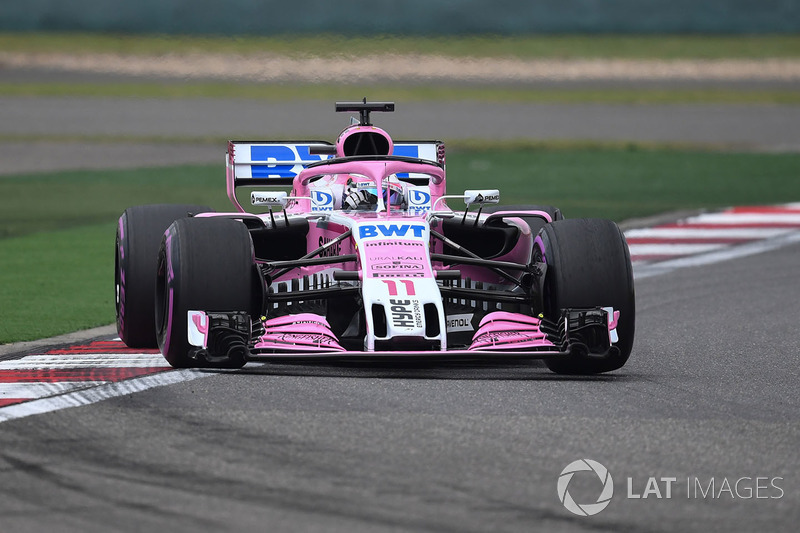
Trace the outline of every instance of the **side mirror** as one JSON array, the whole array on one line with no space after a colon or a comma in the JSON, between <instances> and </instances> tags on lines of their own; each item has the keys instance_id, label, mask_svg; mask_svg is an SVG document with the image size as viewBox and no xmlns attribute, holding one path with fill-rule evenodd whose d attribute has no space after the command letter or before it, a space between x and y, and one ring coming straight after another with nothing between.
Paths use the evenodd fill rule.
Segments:
<instances>
[{"instance_id":1,"label":"side mirror","mask_svg":"<svg viewBox=\"0 0 800 533\"><path fill-rule=\"evenodd\" d=\"M464 193L464 201L467 206L475 204L482 206L488 204L499 204L499 190L495 189L491 190L487 189L485 190L466 190Z\"/></svg>"},{"instance_id":2,"label":"side mirror","mask_svg":"<svg viewBox=\"0 0 800 533\"><path fill-rule=\"evenodd\" d=\"M253 191L251 194L251 204L254 206L265 206L285 208L288 202L288 194L284 191Z\"/></svg>"}]
</instances>

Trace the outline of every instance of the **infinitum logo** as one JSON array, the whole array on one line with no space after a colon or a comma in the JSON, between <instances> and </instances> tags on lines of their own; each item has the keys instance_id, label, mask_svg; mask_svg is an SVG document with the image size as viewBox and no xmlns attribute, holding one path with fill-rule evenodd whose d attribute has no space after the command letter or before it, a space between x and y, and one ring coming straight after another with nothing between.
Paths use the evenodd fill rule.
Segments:
<instances>
[{"instance_id":1,"label":"infinitum logo","mask_svg":"<svg viewBox=\"0 0 800 533\"><path fill-rule=\"evenodd\" d=\"M608 506L613 495L613 480L605 466L591 459L581 459L573 462L566 466L559 476L557 486L558 498L568 511L580 516L591 516L600 512ZM576 473L587 472L593 476L597 476L602 484L602 489L595 503L577 503L569 493L569 485Z\"/></svg>"}]
</instances>

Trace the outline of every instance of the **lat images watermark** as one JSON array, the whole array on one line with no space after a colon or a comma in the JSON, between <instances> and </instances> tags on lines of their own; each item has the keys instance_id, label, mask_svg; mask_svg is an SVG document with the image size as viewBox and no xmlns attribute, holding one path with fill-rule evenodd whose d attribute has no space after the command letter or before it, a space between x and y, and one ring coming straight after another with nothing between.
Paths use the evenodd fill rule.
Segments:
<instances>
[{"instance_id":1,"label":"lat images watermark","mask_svg":"<svg viewBox=\"0 0 800 533\"><path fill-rule=\"evenodd\" d=\"M613 480L606 467L596 461L589 459L580 459L569 464L562 471L557 482L557 490L559 499L566 509L577 515L584 516L591 516L597 514L607 507L613 496L614 487ZM588 472L598 477L602 484L602 490L594 503L577 503L568 490L570 483L575 475L584 472Z\"/></svg>"},{"instance_id":2,"label":"lat images watermark","mask_svg":"<svg viewBox=\"0 0 800 533\"><path fill-rule=\"evenodd\" d=\"M638 478L626 477L626 490L624 498L631 500L667 500L679 498L690 499L719 500L723 499L732 500L775 500L783 498L785 492L782 486L784 477L775 476L705 477L689 476L684 479L677 476L647 476ZM579 459L566 466L559 475L557 483L557 494L560 501L569 512L581 516L592 516L601 512L610 504L614 494L614 484L611 474L604 465L591 459Z\"/></svg>"}]
</instances>

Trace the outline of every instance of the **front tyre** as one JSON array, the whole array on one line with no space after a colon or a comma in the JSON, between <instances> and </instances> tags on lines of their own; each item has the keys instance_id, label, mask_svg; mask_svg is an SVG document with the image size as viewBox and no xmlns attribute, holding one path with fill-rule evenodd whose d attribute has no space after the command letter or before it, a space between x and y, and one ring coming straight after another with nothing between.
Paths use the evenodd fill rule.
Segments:
<instances>
[{"instance_id":1,"label":"front tyre","mask_svg":"<svg viewBox=\"0 0 800 533\"><path fill-rule=\"evenodd\" d=\"M160 243L165 231L174 220L198 213L212 211L208 206L163 204L137 206L126 209L118 220L115 253L115 293L117 330L122 341L129 347L144 348L157 348L155 326L155 277L157 257Z\"/></svg>"},{"instance_id":2,"label":"front tyre","mask_svg":"<svg viewBox=\"0 0 800 533\"><path fill-rule=\"evenodd\" d=\"M176 220L168 229L163 238L158 256L156 283L156 324L158 344L162 354L173 367L182 368L208 365L190 355L194 347L189 344L187 331L188 311L194 310L212 312L246 312L252 316L260 313L261 293L253 289L259 287L251 238L244 224L235 220L209 217ZM238 368L245 364L244 354L240 354L214 366L228 368Z\"/></svg>"},{"instance_id":3,"label":"front tyre","mask_svg":"<svg viewBox=\"0 0 800 533\"><path fill-rule=\"evenodd\" d=\"M566 219L543 225L534 243L534 260L546 263L547 267L543 288L542 305L546 318L557 321L563 308L577 308L612 307L621 313L617 327L618 341L614 345L619 349L606 358L598 359L583 355L545 359L548 369L560 374L593 374L615 370L623 366L628 359L633 345L635 325L635 296L632 269L628 247L623 234L613 221L598 219Z\"/></svg>"}]
</instances>

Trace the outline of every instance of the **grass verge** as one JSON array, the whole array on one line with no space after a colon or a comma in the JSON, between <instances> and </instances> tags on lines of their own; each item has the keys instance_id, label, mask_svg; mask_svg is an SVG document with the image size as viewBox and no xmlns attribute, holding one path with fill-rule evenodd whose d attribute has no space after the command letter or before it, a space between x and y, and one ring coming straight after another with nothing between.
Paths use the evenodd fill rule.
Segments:
<instances>
[{"instance_id":1,"label":"grass verge","mask_svg":"<svg viewBox=\"0 0 800 533\"><path fill-rule=\"evenodd\" d=\"M388 53L411 54L437 54L458 57L514 57L528 59L618 58L641 59L710 59L731 58L754 59L771 57L784 58L800 57L800 36L796 35L562 35L532 36L449 36L445 38L388 35L368 37L347 37L336 35L298 36L294 35L218 37L144 35L121 35L93 33L7 33L0 33L0 50L12 52L65 53L118 53L142 55L184 54L193 53L239 54L243 55L272 54L294 57L329 57Z\"/></svg>"},{"instance_id":2,"label":"grass verge","mask_svg":"<svg viewBox=\"0 0 800 533\"><path fill-rule=\"evenodd\" d=\"M64 333L112 323L114 319L113 276L113 251L115 231L114 223L77 227L61 231L37 233L24 238L0 239L0 343L40 339Z\"/></svg>"},{"instance_id":3,"label":"grass verge","mask_svg":"<svg viewBox=\"0 0 800 533\"><path fill-rule=\"evenodd\" d=\"M224 191L224 170L218 165L115 171L88 171L6 177L0 179L0 343L36 339L113 322L113 244L116 218L127 206L148 203L183 202L207 204L220 210L229 208ZM450 192L471 188L500 187L503 203L548 203L561 207L567 217L597 216L620 220L682 209L725 207L731 205L780 203L800 200L800 154L753 154L631 149L578 149L546 150L533 147L497 147L492 151L452 150L447 158Z\"/></svg>"},{"instance_id":4,"label":"grass verge","mask_svg":"<svg viewBox=\"0 0 800 533\"><path fill-rule=\"evenodd\" d=\"M381 99L404 102L421 101L465 101L539 103L668 104L683 103L726 104L775 104L800 105L800 91L789 89L740 89L734 90L718 88L674 89L638 88L542 89L518 86L510 87L479 85L405 85L383 86L308 84L245 84L198 81L190 83L181 82L159 83L155 82L61 83L0 83L0 96L27 97L155 98L164 99L207 98L235 98L283 101L324 100L351 100L354 90L361 94L380 95Z\"/></svg>"},{"instance_id":5,"label":"grass verge","mask_svg":"<svg viewBox=\"0 0 800 533\"><path fill-rule=\"evenodd\" d=\"M126 207L149 203L193 203L210 205L216 209L228 209L230 205L226 197L224 168L219 165L165 167L164 168L102 171L69 171L50 174L32 175L0 178L0 239L40 232L56 231L74 227L114 222Z\"/></svg>"}]
</instances>

